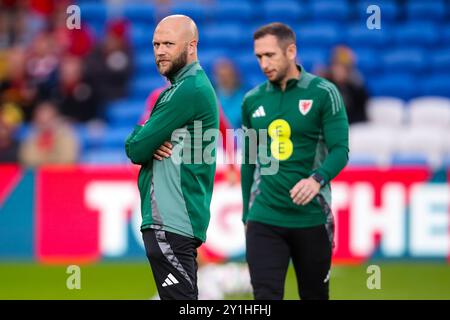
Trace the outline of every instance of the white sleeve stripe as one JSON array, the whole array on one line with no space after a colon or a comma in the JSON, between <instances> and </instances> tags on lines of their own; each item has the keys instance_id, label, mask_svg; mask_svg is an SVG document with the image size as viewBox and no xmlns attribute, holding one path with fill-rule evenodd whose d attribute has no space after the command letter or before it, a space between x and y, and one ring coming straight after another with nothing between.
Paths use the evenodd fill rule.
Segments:
<instances>
[{"instance_id":1,"label":"white sleeve stripe","mask_svg":"<svg viewBox=\"0 0 450 320\"><path fill-rule=\"evenodd\" d=\"M332 98L333 106L333 115L339 111L342 107L342 100L340 99L340 95L335 86L330 85L332 84L325 83L321 83L317 86L320 88L324 89L329 93Z\"/></svg>"},{"instance_id":2,"label":"white sleeve stripe","mask_svg":"<svg viewBox=\"0 0 450 320\"><path fill-rule=\"evenodd\" d=\"M338 90L335 85L328 84L332 90L333 94L334 93L338 104L337 105L337 113L342 107L342 100L340 94Z\"/></svg>"},{"instance_id":3,"label":"white sleeve stripe","mask_svg":"<svg viewBox=\"0 0 450 320\"><path fill-rule=\"evenodd\" d=\"M340 98L338 97L340 96L338 90L337 92L337 88L329 83L323 83L322 86L324 87L328 87L330 89L334 96L336 100L335 100L337 103L336 108L336 112L338 112L341 108L342 107Z\"/></svg>"},{"instance_id":4,"label":"white sleeve stripe","mask_svg":"<svg viewBox=\"0 0 450 320\"><path fill-rule=\"evenodd\" d=\"M167 95L162 98L164 99L161 99L161 102L165 102L170 100L174 94L178 89L180 86L184 81L183 79L182 81L177 84L171 91L167 93Z\"/></svg>"},{"instance_id":5,"label":"white sleeve stripe","mask_svg":"<svg viewBox=\"0 0 450 320\"><path fill-rule=\"evenodd\" d=\"M336 102L334 94L332 93L330 88L322 84L319 84L318 87L323 89L326 90L330 97L332 104L332 113L333 115L337 112L336 107Z\"/></svg>"},{"instance_id":6,"label":"white sleeve stripe","mask_svg":"<svg viewBox=\"0 0 450 320\"><path fill-rule=\"evenodd\" d=\"M332 113L333 115L337 112L336 107L336 102L334 94L331 91L331 89L325 86L323 86L319 84L318 87L323 89L327 91L327 92L330 96L332 103Z\"/></svg>"},{"instance_id":7,"label":"white sleeve stripe","mask_svg":"<svg viewBox=\"0 0 450 320\"><path fill-rule=\"evenodd\" d=\"M319 84L318 87L323 89L327 91L328 95L329 94L332 101L333 114L335 113L334 106L334 98L328 88L324 87Z\"/></svg>"}]
</instances>

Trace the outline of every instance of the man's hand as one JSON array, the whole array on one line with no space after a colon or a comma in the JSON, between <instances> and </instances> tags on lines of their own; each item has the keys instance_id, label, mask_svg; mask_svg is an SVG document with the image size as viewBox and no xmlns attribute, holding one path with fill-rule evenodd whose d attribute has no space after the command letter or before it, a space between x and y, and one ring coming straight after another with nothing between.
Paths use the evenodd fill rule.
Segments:
<instances>
[{"instance_id":1,"label":"man's hand","mask_svg":"<svg viewBox=\"0 0 450 320\"><path fill-rule=\"evenodd\" d=\"M315 180L311 177L300 180L290 191L290 195L294 203L298 205L306 205L319 193L320 189L320 184Z\"/></svg>"},{"instance_id":2,"label":"man's hand","mask_svg":"<svg viewBox=\"0 0 450 320\"><path fill-rule=\"evenodd\" d=\"M154 156L154 158L161 161L162 160L165 158L169 158L171 156L172 152L172 145L170 142L166 141L156 150L153 156Z\"/></svg>"}]
</instances>

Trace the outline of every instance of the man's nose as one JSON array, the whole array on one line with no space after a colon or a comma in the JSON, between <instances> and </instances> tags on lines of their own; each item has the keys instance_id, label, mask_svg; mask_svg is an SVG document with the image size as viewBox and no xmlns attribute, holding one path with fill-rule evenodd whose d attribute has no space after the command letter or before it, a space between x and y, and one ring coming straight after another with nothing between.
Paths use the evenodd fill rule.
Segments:
<instances>
[{"instance_id":1,"label":"man's nose","mask_svg":"<svg viewBox=\"0 0 450 320\"><path fill-rule=\"evenodd\" d=\"M266 70L269 66L269 63L266 57L262 57L260 61L260 66L262 70Z\"/></svg>"},{"instance_id":2,"label":"man's nose","mask_svg":"<svg viewBox=\"0 0 450 320\"><path fill-rule=\"evenodd\" d=\"M155 55L159 57L161 57L165 55L166 53L166 52L162 47L161 45L160 47L156 48L155 48L154 52L155 50Z\"/></svg>"}]
</instances>

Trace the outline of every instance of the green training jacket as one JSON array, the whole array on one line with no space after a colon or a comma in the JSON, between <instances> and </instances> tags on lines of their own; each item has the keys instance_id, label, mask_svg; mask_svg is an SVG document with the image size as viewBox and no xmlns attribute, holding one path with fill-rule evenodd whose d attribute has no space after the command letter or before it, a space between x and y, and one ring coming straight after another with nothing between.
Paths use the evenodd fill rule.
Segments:
<instances>
[{"instance_id":1,"label":"green training jacket","mask_svg":"<svg viewBox=\"0 0 450 320\"><path fill-rule=\"evenodd\" d=\"M299 79L292 79L288 81L285 91L281 91L280 87L267 81L247 93L242 104L242 120L244 132L249 133L248 129L267 130L267 134L259 136L257 149L258 155L251 159L251 147L247 141L243 150L243 161L241 173L243 201L243 221L251 220L282 227L308 227L327 223L329 211L325 206L331 207L331 191L329 182L344 168L348 160L348 131L349 127L345 108L341 95L333 84L326 80L306 72L302 67L298 66L301 74ZM310 177L315 171L325 179L325 184L320 191L320 195L304 206L293 204L289 191L299 180ZM272 165L278 161L278 171L273 175L263 171ZM262 142L266 138L268 143Z\"/></svg>"},{"instance_id":2,"label":"green training jacket","mask_svg":"<svg viewBox=\"0 0 450 320\"><path fill-rule=\"evenodd\" d=\"M141 207L142 219L141 230L149 228L168 231L193 238L197 238L204 242L206 238L206 233L210 218L210 203L212 195L215 171L215 160L217 133L219 122L217 100L214 90L208 78L197 61L182 68L175 76L169 79L172 85L160 94L149 118L143 126L137 126L127 139L125 145L126 153L133 163L141 165L138 181L138 185L141 199ZM171 157L160 161L153 158L154 153L165 141L171 141L173 148Z\"/></svg>"}]
</instances>

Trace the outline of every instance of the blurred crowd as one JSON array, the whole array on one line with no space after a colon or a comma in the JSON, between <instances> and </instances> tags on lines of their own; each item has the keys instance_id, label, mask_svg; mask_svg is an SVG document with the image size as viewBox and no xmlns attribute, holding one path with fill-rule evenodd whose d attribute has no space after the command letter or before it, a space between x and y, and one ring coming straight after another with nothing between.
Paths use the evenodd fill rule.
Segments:
<instances>
[{"instance_id":1,"label":"blurred crowd","mask_svg":"<svg viewBox=\"0 0 450 320\"><path fill-rule=\"evenodd\" d=\"M107 25L104 38L97 40L90 29L82 24L80 29L69 29L66 24L68 15L66 11L71 1L30 0L26 1L2 0L0 6L0 162L15 162L19 161L25 165L37 165L45 163L74 163L77 159L77 138L70 128L78 123L92 123L104 121L104 107L108 102L127 96L127 85L133 69L131 49L128 40L128 22L121 20L111 20ZM24 123L31 123L34 131L23 141L15 141L15 131Z\"/></svg>"},{"instance_id":2,"label":"blurred crowd","mask_svg":"<svg viewBox=\"0 0 450 320\"><path fill-rule=\"evenodd\" d=\"M68 29L66 8L73 3L67 0L0 0L0 163L20 163L26 166L36 166L49 163L56 164L76 163L79 159L80 147L75 128L79 123L94 126L107 126L106 108L111 102L128 96L128 85L133 74L133 54L129 39L130 22L122 18L108 19L104 33L98 39L90 28L81 21L81 29ZM368 96L361 74L355 69L355 55L349 47L339 46L332 51L329 66L320 66L315 70L310 70L334 82L342 93L348 113L350 123L366 121L366 107ZM243 85L242 76L233 60L227 57L217 57L211 76L221 107L222 127L241 128L241 103L245 93L249 88ZM143 114L141 121L148 117L151 106L161 89L149 93L146 112L143 102ZM31 127L30 133L24 136L17 133L24 123ZM161 1L165 6L167 1Z\"/></svg>"}]
</instances>

